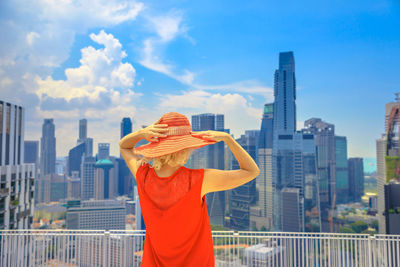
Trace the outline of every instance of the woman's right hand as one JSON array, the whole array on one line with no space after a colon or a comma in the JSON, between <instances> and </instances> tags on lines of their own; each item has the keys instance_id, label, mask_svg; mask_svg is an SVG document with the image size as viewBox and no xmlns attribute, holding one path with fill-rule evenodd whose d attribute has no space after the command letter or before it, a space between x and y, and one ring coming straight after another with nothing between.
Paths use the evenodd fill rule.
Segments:
<instances>
[{"instance_id":1,"label":"woman's right hand","mask_svg":"<svg viewBox=\"0 0 400 267\"><path fill-rule=\"evenodd\" d=\"M159 124L157 123L161 120L159 119L158 121L147 127L140 130L141 132L141 138L145 139L150 142L157 142L160 140L157 138L161 137L165 137L168 135L164 134L164 133L168 131L167 126L168 128L168 124Z\"/></svg>"}]
</instances>

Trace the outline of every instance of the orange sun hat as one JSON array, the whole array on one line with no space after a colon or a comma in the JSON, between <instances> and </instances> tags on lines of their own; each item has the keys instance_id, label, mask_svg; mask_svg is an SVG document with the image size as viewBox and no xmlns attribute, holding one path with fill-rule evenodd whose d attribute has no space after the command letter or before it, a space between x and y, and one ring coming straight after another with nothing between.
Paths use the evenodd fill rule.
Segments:
<instances>
[{"instance_id":1,"label":"orange sun hat","mask_svg":"<svg viewBox=\"0 0 400 267\"><path fill-rule=\"evenodd\" d=\"M168 131L164 133L168 136L164 137L158 137L158 141L153 141L145 145L140 146L135 149L135 153L139 154L145 157L152 158L158 157L179 151L187 148L191 148L195 149L209 145L217 143L217 141L207 139L203 139L202 136L192 136L192 128L190 123L186 116L176 112L170 112L163 115L159 120L157 124L167 124Z\"/></svg>"}]
</instances>

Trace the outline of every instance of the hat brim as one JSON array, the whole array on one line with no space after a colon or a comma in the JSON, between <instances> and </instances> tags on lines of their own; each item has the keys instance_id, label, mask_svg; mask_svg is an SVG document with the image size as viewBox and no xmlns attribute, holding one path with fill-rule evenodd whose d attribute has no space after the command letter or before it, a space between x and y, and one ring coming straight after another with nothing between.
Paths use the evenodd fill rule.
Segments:
<instances>
[{"instance_id":1,"label":"hat brim","mask_svg":"<svg viewBox=\"0 0 400 267\"><path fill-rule=\"evenodd\" d=\"M145 145L135 148L135 153L139 154L145 157L153 158L158 157L179 151L187 148L191 148L195 149L203 147L208 145L217 143L217 141L210 140L208 139L204 139L199 136L185 135L181 135L177 136L168 136L163 138L159 138L159 141L149 143Z\"/></svg>"}]
</instances>

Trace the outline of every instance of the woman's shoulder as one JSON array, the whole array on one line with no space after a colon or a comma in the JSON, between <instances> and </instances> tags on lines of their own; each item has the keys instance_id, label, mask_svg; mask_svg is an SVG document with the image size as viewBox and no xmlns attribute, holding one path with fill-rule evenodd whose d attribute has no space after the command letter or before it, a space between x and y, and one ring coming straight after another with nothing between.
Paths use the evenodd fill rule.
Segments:
<instances>
[{"instance_id":1,"label":"woman's shoulder","mask_svg":"<svg viewBox=\"0 0 400 267\"><path fill-rule=\"evenodd\" d=\"M137 178L144 174L147 174L148 170L152 167L149 163L145 162L143 163L141 163L137 170L136 178Z\"/></svg>"}]
</instances>

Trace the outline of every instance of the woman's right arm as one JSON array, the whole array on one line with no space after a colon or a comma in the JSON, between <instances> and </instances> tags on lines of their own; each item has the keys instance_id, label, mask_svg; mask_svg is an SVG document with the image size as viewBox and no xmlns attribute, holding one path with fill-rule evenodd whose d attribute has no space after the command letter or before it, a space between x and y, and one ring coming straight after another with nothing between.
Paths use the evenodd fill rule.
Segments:
<instances>
[{"instance_id":1,"label":"woman's right arm","mask_svg":"<svg viewBox=\"0 0 400 267\"><path fill-rule=\"evenodd\" d=\"M204 189L202 191L205 193L218 191L222 191L232 189L242 185L252 180L257 177L260 171L257 165L250 155L232 138L232 136L227 133L223 132L211 131L200 132L203 137L218 141L224 141L228 146L237 160L240 166L240 170L227 170L209 169L205 169L204 173L203 184Z\"/></svg>"},{"instance_id":2,"label":"woman's right arm","mask_svg":"<svg viewBox=\"0 0 400 267\"><path fill-rule=\"evenodd\" d=\"M121 156L123 157L128 167L132 173L135 178L136 178L136 174L138 167L137 161L140 160L140 156L138 154L134 153L133 147L142 139L143 135L142 129L135 132L129 134L125 136L121 139L119 143Z\"/></svg>"}]
</instances>

